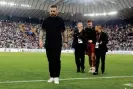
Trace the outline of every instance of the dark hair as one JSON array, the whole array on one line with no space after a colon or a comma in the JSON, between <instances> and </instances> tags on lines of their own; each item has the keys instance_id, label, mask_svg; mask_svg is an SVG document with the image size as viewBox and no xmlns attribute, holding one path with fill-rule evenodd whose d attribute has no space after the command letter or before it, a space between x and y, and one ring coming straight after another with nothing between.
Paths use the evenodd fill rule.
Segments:
<instances>
[{"instance_id":1,"label":"dark hair","mask_svg":"<svg viewBox=\"0 0 133 89\"><path fill-rule=\"evenodd\" d=\"M92 20L88 20L88 23L92 22Z\"/></svg>"},{"instance_id":2,"label":"dark hair","mask_svg":"<svg viewBox=\"0 0 133 89\"><path fill-rule=\"evenodd\" d=\"M53 5L49 8L57 8L57 6L55 5Z\"/></svg>"}]
</instances>

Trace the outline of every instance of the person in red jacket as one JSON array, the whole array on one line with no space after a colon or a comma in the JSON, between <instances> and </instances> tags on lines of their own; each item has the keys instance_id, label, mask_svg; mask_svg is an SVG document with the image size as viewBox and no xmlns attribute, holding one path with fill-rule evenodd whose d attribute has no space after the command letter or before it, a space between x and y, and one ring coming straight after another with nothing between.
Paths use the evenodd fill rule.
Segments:
<instances>
[{"instance_id":1,"label":"person in red jacket","mask_svg":"<svg viewBox=\"0 0 133 89\"><path fill-rule=\"evenodd\" d=\"M89 58L89 62L90 68L89 72L92 73L96 72L95 71L95 50L96 36L96 32L94 27L93 26L93 22L90 20L89 19L87 25L88 25L86 29L85 27L86 35L87 49L87 51L86 52Z\"/></svg>"}]
</instances>

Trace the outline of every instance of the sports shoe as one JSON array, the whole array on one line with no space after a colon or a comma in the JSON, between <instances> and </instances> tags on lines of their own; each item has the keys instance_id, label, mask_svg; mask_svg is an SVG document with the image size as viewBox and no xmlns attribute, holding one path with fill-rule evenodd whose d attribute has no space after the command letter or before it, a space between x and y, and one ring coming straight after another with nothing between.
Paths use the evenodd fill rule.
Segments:
<instances>
[{"instance_id":1,"label":"sports shoe","mask_svg":"<svg viewBox=\"0 0 133 89\"><path fill-rule=\"evenodd\" d=\"M95 71L95 67L92 67L92 73L96 72Z\"/></svg>"},{"instance_id":2,"label":"sports shoe","mask_svg":"<svg viewBox=\"0 0 133 89\"><path fill-rule=\"evenodd\" d=\"M54 77L54 82L55 84L59 84L59 78L57 76L55 79Z\"/></svg>"},{"instance_id":3,"label":"sports shoe","mask_svg":"<svg viewBox=\"0 0 133 89\"><path fill-rule=\"evenodd\" d=\"M47 82L50 83L52 83L54 80L55 79L51 77Z\"/></svg>"},{"instance_id":4,"label":"sports shoe","mask_svg":"<svg viewBox=\"0 0 133 89\"><path fill-rule=\"evenodd\" d=\"M92 73L92 67L90 67L89 73Z\"/></svg>"}]
</instances>

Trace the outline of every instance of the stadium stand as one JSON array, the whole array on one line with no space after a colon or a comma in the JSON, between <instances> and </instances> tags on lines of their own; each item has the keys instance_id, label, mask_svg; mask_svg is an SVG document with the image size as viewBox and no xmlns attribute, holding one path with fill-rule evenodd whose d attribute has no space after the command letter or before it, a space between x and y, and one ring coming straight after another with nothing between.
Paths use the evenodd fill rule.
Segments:
<instances>
[{"instance_id":1,"label":"stadium stand","mask_svg":"<svg viewBox=\"0 0 133 89\"><path fill-rule=\"evenodd\" d=\"M38 38L39 32L41 28L41 24L33 24L17 22L7 21L0 21L0 27L1 25L0 32L0 36L1 34L0 41L0 48L18 48L35 49L39 49L38 40ZM124 50L129 51L133 50L133 38L132 34L133 28L132 26L125 25L125 26L120 25L118 26L113 26L109 25L111 26L105 26L104 29L105 32L108 33L109 37L109 41L108 46L109 50ZM68 36L68 47L67 49L71 49L73 36L72 36L74 29L67 26L66 28ZM66 48L63 47L62 49L66 49Z\"/></svg>"}]
</instances>

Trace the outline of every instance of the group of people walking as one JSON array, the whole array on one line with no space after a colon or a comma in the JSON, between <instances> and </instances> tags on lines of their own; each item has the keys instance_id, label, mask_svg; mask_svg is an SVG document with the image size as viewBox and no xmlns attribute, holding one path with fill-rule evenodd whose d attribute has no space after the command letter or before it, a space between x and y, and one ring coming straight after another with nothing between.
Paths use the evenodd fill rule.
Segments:
<instances>
[{"instance_id":1,"label":"group of people walking","mask_svg":"<svg viewBox=\"0 0 133 89\"><path fill-rule=\"evenodd\" d=\"M90 20L88 20L87 26L84 30L83 24L82 22L78 22L77 24L77 28L74 32L73 37L73 44L72 46L75 50L75 61L77 68L77 73L81 72L84 73L85 65L84 67L85 58L85 54L89 55L88 56L90 68L91 69L87 72L94 73L92 74L96 75L98 74L98 70L100 61L101 58L101 69L102 75L105 71L105 57L106 53L108 50L106 45L108 42L108 37L107 35L103 30L102 26L98 25L94 27L93 26L93 22Z\"/></svg>"}]
</instances>

